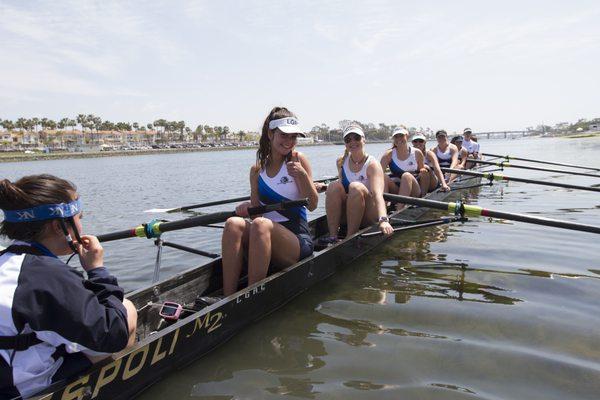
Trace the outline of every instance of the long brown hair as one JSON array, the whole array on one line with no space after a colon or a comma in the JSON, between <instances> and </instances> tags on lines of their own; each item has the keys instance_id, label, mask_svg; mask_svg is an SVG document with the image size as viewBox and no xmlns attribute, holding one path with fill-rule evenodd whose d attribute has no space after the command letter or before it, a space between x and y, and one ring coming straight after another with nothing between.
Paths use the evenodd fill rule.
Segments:
<instances>
[{"instance_id":1,"label":"long brown hair","mask_svg":"<svg viewBox=\"0 0 600 400\"><path fill-rule=\"evenodd\" d=\"M13 183L7 179L0 180L0 208L6 210L17 210L24 209L46 204L50 204L67 203L71 201L76 190L76 186L72 183L68 181L49 174L36 175L26 176ZM0 234L14 240L19 240L28 241L37 240L44 230L45 225L50 221L44 221L18 222L10 222L2 221L0 228Z\"/></svg>"},{"instance_id":2,"label":"long brown hair","mask_svg":"<svg viewBox=\"0 0 600 400\"><path fill-rule=\"evenodd\" d=\"M271 142L268 134L274 132L269 129L270 121L288 117L297 118L296 115L284 107L274 107L267 116L263 124L262 131L256 156L256 164L261 169L266 167L269 161L271 153Z\"/></svg>"}]
</instances>

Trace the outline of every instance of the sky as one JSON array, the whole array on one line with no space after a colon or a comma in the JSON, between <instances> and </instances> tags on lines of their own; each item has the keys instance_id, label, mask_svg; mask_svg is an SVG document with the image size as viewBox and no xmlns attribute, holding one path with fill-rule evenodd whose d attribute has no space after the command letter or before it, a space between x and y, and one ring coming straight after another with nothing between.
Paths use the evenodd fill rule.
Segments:
<instances>
[{"instance_id":1,"label":"sky","mask_svg":"<svg viewBox=\"0 0 600 400\"><path fill-rule=\"evenodd\" d=\"M226 125L230 128L257 131L271 108L282 104L297 114L305 129L323 123L335 128L344 119L458 131L467 126L478 132L524 129L529 126L600 117L600 3L596 1L509 1L495 2L469 1L260 1L83 1L42 1L0 0L0 120L22 117L46 117L54 119L92 113L110 121L151 122L156 119L183 120L194 129L197 124Z\"/></svg>"}]
</instances>

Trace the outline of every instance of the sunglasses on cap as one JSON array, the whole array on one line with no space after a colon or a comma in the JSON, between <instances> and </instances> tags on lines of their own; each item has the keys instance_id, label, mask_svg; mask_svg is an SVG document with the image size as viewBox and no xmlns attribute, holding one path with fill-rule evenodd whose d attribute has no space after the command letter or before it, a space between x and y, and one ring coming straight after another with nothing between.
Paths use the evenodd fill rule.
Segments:
<instances>
[{"instance_id":1,"label":"sunglasses on cap","mask_svg":"<svg viewBox=\"0 0 600 400\"><path fill-rule=\"evenodd\" d=\"M349 134L345 137L344 138L344 142L347 144L351 142L352 140L356 141L360 141L361 140L361 136L357 134L353 133L350 134Z\"/></svg>"}]
</instances>

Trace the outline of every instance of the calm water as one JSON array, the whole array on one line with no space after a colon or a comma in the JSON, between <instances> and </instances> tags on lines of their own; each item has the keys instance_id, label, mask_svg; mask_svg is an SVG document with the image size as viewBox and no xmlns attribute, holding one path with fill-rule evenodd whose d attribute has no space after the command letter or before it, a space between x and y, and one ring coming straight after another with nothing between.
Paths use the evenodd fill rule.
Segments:
<instances>
[{"instance_id":1,"label":"calm water","mask_svg":"<svg viewBox=\"0 0 600 400\"><path fill-rule=\"evenodd\" d=\"M252 399L256 398L447 399L598 399L600 395L600 241L596 235L516 223L473 219L465 224L430 228L399 235L381 247L250 328L213 353L149 389L142 398ZM0 164L0 176L13 179L26 174L48 172L71 179L78 185L86 209L84 224L88 233L102 233L127 228L150 219L143 209L177 206L248 194L247 171L254 158L253 150L6 164ZM600 225L600 194L511 183L486 187L469 195L472 202L485 207ZM481 142L484 151L545 159L556 159L599 167L600 139L525 139ZM151 283L154 252L151 240L131 239L106 244L107 264L128 290ZM168 234L168 240L213 251L220 251L219 230L202 228ZM344 150L341 146L303 148L313 165L315 179L335 173L333 159ZM161 277L166 277L206 259L166 248ZM598 179L510 169L505 174L586 185L599 184ZM379 156L386 146L368 144L369 153ZM158 217L180 218L171 214ZM213 210L231 209L227 205Z\"/></svg>"}]
</instances>

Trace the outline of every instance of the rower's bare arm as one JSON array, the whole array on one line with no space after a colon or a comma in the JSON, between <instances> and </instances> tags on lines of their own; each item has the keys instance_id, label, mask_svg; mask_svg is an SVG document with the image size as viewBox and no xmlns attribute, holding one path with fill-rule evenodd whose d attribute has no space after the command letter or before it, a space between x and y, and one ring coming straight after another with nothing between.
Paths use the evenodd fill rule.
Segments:
<instances>
[{"instance_id":1,"label":"rower's bare arm","mask_svg":"<svg viewBox=\"0 0 600 400\"><path fill-rule=\"evenodd\" d=\"M380 164L373 162L368 165L367 174L369 181L370 187L369 189L372 195L378 212L378 216L381 217L387 216L387 212L384 199L383 198L384 187L385 183L383 170ZM389 221L379 222L379 229L386 235L390 235L393 233L393 229L389 223Z\"/></svg>"},{"instance_id":2,"label":"rower's bare arm","mask_svg":"<svg viewBox=\"0 0 600 400\"><path fill-rule=\"evenodd\" d=\"M417 164L417 168L420 173L423 173L428 172L424 164L424 158L423 154L419 149L415 149L415 156Z\"/></svg>"},{"instance_id":3,"label":"rower's bare arm","mask_svg":"<svg viewBox=\"0 0 600 400\"><path fill-rule=\"evenodd\" d=\"M390 150L386 150L386 151L382 156L380 162L382 169L382 171L386 171L389 165L391 157L392 152L391 148Z\"/></svg>"},{"instance_id":4,"label":"rower's bare arm","mask_svg":"<svg viewBox=\"0 0 600 400\"><path fill-rule=\"evenodd\" d=\"M449 144L449 146L451 154L451 168L455 168L459 165L458 156L458 150L457 146L453 145L454 144Z\"/></svg>"},{"instance_id":5,"label":"rower's bare arm","mask_svg":"<svg viewBox=\"0 0 600 400\"><path fill-rule=\"evenodd\" d=\"M444 190L449 189L446 182L443 172L442 172L438 161L436 156L435 155L432 151L428 151L428 157L430 161L431 165L433 165L434 170L439 182Z\"/></svg>"},{"instance_id":6,"label":"rower's bare arm","mask_svg":"<svg viewBox=\"0 0 600 400\"><path fill-rule=\"evenodd\" d=\"M260 167L256 165L253 165L250 170L250 174L249 178L250 182L251 194L250 198L251 198L250 202L246 202L239 204L236 208L236 214L242 217L249 217L248 208L254 206L259 206L260 202L258 192L258 178L260 171ZM254 218L258 216L253 216Z\"/></svg>"},{"instance_id":7,"label":"rower's bare arm","mask_svg":"<svg viewBox=\"0 0 600 400\"><path fill-rule=\"evenodd\" d=\"M298 185L302 196L308 198L308 204L307 208L312 211L317 208L318 202L318 194L315 186L313 183L312 173L312 169L307 157L303 153L297 152L298 159L305 172L304 174L299 174L298 178Z\"/></svg>"}]
</instances>

